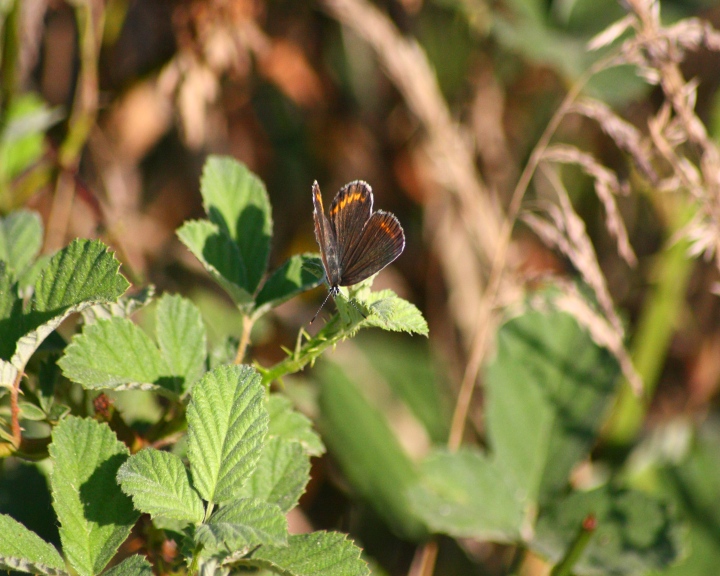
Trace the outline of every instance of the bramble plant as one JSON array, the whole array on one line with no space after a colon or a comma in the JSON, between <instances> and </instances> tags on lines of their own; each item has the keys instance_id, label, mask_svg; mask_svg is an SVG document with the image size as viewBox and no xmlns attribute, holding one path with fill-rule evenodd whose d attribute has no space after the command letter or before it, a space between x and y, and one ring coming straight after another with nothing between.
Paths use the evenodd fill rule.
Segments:
<instances>
[{"instance_id":1,"label":"bramble plant","mask_svg":"<svg viewBox=\"0 0 720 576\"><path fill-rule=\"evenodd\" d=\"M59 524L62 553L9 516L1 515L0 567L42 574L151 574L149 559L133 554L107 569L141 514L148 514L155 529L177 544L178 555L170 566L149 549L160 573L184 569L191 574L225 574L245 567L292 575L357 575L369 573L357 547L342 534L329 532L289 535L285 516L297 503L309 479L309 458L326 450L309 419L293 409L289 399L269 389L271 383L312 363L328 348L370 326L425 335L428 327L417 309L390 291L370 292L370 279L337 301L338 313L312 338L301 329L295 349L273 367L243 365L253 324L279 304L321 283L322 271L316 255L295 255L268 276L266 269L272 230L270 205L262 182L241 164L228 158L210 157L203 172L201 188L208 219L184 223L177 234L241 310L244 320L236 348L224 359L208 355L205 327L198 307L182 296L166 294L156 300L154 338L128 318L154 299L150 290L127 294L129 284L119 272L119 264L100 241L76 240L49 259L35 261L43 231L37 215L16 211L2 221L2 385L9 417L3 422L3 455L33 460L49 459L52 500ZM435 533L525 546L563 567L570 562L577 574L637 574L668 565L680 552L679 528L666 505L642 493L610 486L582 493L567 488L571 470L587 456L597 436L620 371L616 358L597 345L573 317L555 308L556 295L550 291L500 328L497 355L487 368L487 452L468 446L456 452L436 448L417 465L406 455L387 426L337 369L320 370L325 437L349 479L396 531L413 540ZM142 389L164 397L162 414L141 433L123 421L122 412L95 396L95 418L83 416L83 405L61 381L73 382L87 392ZM84 325L67 346L41 346L68 315L80 312ZM439 442L447 434L428 411L416 403L417 415ZM347 296L355 299L367 317L348 304ZM22 432L32 424L33 436Z\"/></svg>"},{"instance_id":2,"label":"bramble plant","mask_svg":"<svg viewBox=\"0 0 720 576\"><path fill-rule=\"evenodd\" d=\"M183 297L166 294L156 300L154 339L128 318L133 312L153 301L151 290L128 295L129 282L119 273L119 264L100 241L76 240L49 259L36 260L43 231L38 216L22 210L2 220L0 275L2 303L2 388L9 411L2 428L2 455L51 462L50 487L59 524L62 554L9 516L1 515L0 567L42 574L150 574L151 564L136 554L107 569L142 512L150 516L154 527L174 539L190 574L224 574L242 567L257 567L284 574L360 575L369 573L357 547L342 534L323 532L289 536L285 514L295 507L309 479L309 457L321 455L326 449L307 418L292 409L289 399L268 390L272 382L313 362L325 349L369 326L426 335L428 327L416 308L389 291L369 292L369 281L351 291L368 316L364 318L339 298L339 314L312 338L301 332L296 349L274 367L243 365L253 323L273 308L322 282L317 255L294 256L272 273L266 274L272 231L271 209L263 183L241 164L228 158L210 157L203 173L201 188L208 219L184 223L177 234L242 312L244 320L235 356L210 362L203 320L197 306ZM72 389L57 385L61 379L76 383L86 391L145 389L165 398L163 413L140 437L101 396L96 397L96 418L82 417L82 404L73 399ZM72 313L82 313L83 328L62 351L62 355L37 350ZM186 430L187 443L176 443ZM32 421L34 434L23 432ZM171 445L172 451L155 448Z\"/></svg>"}]
</instances>

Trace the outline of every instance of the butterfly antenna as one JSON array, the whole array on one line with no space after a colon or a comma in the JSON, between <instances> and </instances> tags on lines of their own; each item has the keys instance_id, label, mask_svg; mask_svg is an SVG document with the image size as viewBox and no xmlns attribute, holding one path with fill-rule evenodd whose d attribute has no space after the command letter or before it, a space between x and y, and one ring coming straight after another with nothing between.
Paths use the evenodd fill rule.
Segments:
<instances>
[{"instance_id":1,"label":"butterfly antenna","mask_svg":"<svg viewBox=\"0 0 720 576\"><path fill-rule=\"evenodd\" d=\"M368 316L359 308L355 300L350 298L348 298L343 295L343 297L348 303L352 305L359 314L366 320ZM342 293L338 291L338 294L342 295Z\"/></svg>"},{"instance_id":2,"label":"butterfly antenna","mask_svg":"<svg viewBox=\"0 0 720 576\"><path fill-rule=\"evenodd\" d=\"M322 309L325 305L330 297L333 293L332 291L333 290L329 291L325 299L318 310L317 311L313 318L310 320L309 324L312 324L315 320L319 314Z\"/></svg>"}]
</instances>

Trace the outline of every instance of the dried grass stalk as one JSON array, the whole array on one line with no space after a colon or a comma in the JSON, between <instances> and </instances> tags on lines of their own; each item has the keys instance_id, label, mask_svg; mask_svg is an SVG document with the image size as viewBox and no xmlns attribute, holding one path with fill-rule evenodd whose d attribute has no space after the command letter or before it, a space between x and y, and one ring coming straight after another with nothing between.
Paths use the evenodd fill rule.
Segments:
<instances>
[{"instance_id":1,"label":"dried grass stalk","mask_svg":"<svg viewBox=\"0 0 720 576\"><path fill-rule=\"evenodd\" d=\"M595 190L606 211L606 227L610 233L616 240L618 252L629 265L636 266L637 258L630 244L624 222L620 216L615 197L617 195L626 193L626 187L621 184L613 171L602 165L591 155L573 146L559 144L548 147L543 154L543 161L578 165L589 176L593 179Z\"/></svg>"},{"instance_id":2,"label":"dried grass stalk","mask_svg":"<svg viewBox=\"0 0 720 576\"><path fill-rule=\"evenodd\" d=\"M558 300L557 304L560 308L573 315L589 332L594 341L606 348L616 357L626 378L637 396L642 393L642 382L634 367L624 346L625 334L622 323L615 310L604 276L600 270L596 255L586 231L584 224L572 207L566 190L555 169L544 162L539 167L557 193L559 204L547 206L547 219L543 219L534 214L524 214L523 219L543 241L559 250L572 262L584 281L593 291L600 307L601 313L593 309L571 284L557 280L558 284L564 288L564 296Z\"/></svg>"}]
</instances>

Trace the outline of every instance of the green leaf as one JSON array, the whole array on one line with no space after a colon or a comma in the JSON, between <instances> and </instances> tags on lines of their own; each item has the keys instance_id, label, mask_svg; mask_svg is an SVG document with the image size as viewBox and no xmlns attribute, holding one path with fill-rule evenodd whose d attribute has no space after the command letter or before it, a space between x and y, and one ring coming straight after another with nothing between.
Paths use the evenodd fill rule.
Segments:
<instances>
[{"instance_id":1,"label":"green leaf","mask_svg":"<svg viewBox=\"0 0 720 576\"><path fill-rule=\"evenodd\" d=\"M0 532L3 536L0 540L0 570L18 570L35 574L58 575L58 576L67 574L64 561L55 548L44 540L8 515L0 514Z\"/></svg>"},{"instance_id":2,"label":"green leaf","mask_svg":"<svg viewBox=\"0 0 720 576\"><path fill-rule=\"evenodd\" d=\"M207 220L186 222L176 232L180 239L203 265L212 277L228 294L239 307L249 307L253 301L252 295L248 290L245 266L239 247L215 224Z\"/></svg>"},{"instance_id":3,"label":"green leaf","mask_svg":"<svg viewBox=\"0 0 720 576\"><path fill-rule=\"evenodd\" d=\"M295 576L368 576L370 571L367 565L360 557L361 550L351 541L346 539L345 535L333 532L318 531L308 534L290 536L287 546L261 546L253 555L250 564L271 569L284 575Z\"/></svg>"},{"instance_id":4,"label":"green leaf","mask_svg":"<svg viewBox=\"0 0 720 576\"><path fill-rule=\"evenodd\" d=\"M392 290L384 290L377 292L371 292L363 303L369 307L370 313L364 321L362 326L372 326L381 328L385 330L420 334L427 336L429 330L426 322L421 313L414 305L399 297Z\"/></svg>"},{"instance_id":5,"label":"green leaf","mask_svg":"<svg viewBox=\"0 0 720 576\"><path fill-rule=\"evenodd\" d=\"M22 310L22 301L19 297L17 283L13 273L6 262L0 260L0 357L4 360L10 360L15 349L16 343L22 334L21 320ZM0 384L11 385L15 376L17 376L17 369L8 361L4 365L2 373L5 374L0 382Z\"/></svg>"},{"instance_id":6,"label":"green leaf","mask_svg":"<svg viewBox=\"0 0 720 576\"><path fill-rule=\"evenodd\" d=\"M43 421L46 417L46 413L39 407L29 402L20 401L19 406L22 419L33 421Z\"/></svg>"},{"instance_id":7,"label":"green leaf","mask_svg":"<svg viewBox=\"0 0 720 576\"><path fill-rule=\"evenodd\" d=\"M155 294L155 286L149 285L138 291L131 294L125 294L115 302L97 304L84 310L82 313L83 321L87 324L92 324L100 320L106 320L114 317L129 318L137 311L151 302Z\"/></svg>"},{"instance_id":8,"label":"green leaf","mask_svg":"<svg viewBox=\"0 0 720 576\"><path fill-rule=\"evenodd\" d=\"M135 555L128 557L119 564L108 570L103 572L103 576L153 576L152 566L145 557L135 553Z\"/></svg>"},{"instance_id":9,"label":"green leaf","mask_svg":"<svg viewBox=\"0 0 720 576\"><path fill-rule=\"evenodd\" d=\"M16 302L10 303L16 325L9 330L11 335L22 333L10 362L12 369L3 370L0 385L11 383L24 368L31 356L40 344L67 316L100 302L116 301L129 286L127 280L118 272L119 264L101 242L76 239L68 246L53 256L36 282L28 311L19 316ZM5 313L8 309L8 300L1 304ZM8 281L0 279L4 288ZM4 340L5 334L0 334L0 340Z\"/></svg>"},{"instance_id":10,"label":"green leaf","mask_svg":"<svg viewBox=\"0 0 720 576\"><path fill-rule=\"evenodd\" d=\"M43 231L41 220L37 213L24 210L20 210L12 213L0 220L0 260L7 262L18 278L24 274L37 256L41 248Z\"/></svg>"},{"instance_id":11,"label":"green leaf","mask_svg":"<svg viewBox=\"0 0 720 576\"><path fill-rule=\"evenodd\" d=\"M517 486L529 505L545 501L566 488L571 469L587 455L595 440L614 390L619 373L618 364L608 351L597 346L586 331L568 314L559 312L543 313L530 311L509 321L498 332L496 357L487 368L485 378L487 393L486 415L489 441L495 461L511 483Z\"/></svg>"},{"instance_id":12,"label":"green leaf","mask_svg":"<svg viewBox=\"0 0 720 576\"><path fill-rule=\"evenodd\" d=\"M535 538L531 545L534 550L555 562L560 560L576 536L585 518L591 514L596 517L597 529L572 571L578 575L608 575L619 576L644 574L653 569L663 569L678 559L681 548L680 528L666 505L644 493L605 486L594 491L574 493L563 499L558 499L549 507L541 511L537 524Z\"/></svg>"},{"instance_id":13,"label":"green leaf","mask_svg":"<svg viewBox=\"0 0 720 576\"><path fill-rule=\"evenodd\" d=\"M156 389L166 388L172 392L179 392L174 386L174 379L170 378L170 372L157 347L146 333L130 320L118 317L107 320L101 320L84 328L80 335L76 335L66 349L64 355L58 362L65 376L89 389Z\"/></svg>"},{"instance_id":14,"label":"green leaf","mask_svg":"<svg viewBox=\"0 0 720 576\"><path fill-rule=\"evenodd\" d=\"M309 456L320 456L325 452L325 448L318 434L314 431L311 420L299 412L293 409L292 402L286 397L279 394L270 394L267 403L267 408L270 420L268 434L271 438L276 436L291 441L295 441L301 444Z\"/></svg>"},{"instance_id":15,"label":"green leaf","mask_svg":"<svg viewBox=\"0 0 720 576\"><path fill-rule=\"evenodd\" d=\"M106 246L101 241L76 239L71 244L54 255L35 287L32 310L37 313L58 314L70 307L74 307L80 304L90 305L99 302L116 301L130 285L122 275L118 274L119 263L107 250Z\"/></svg>"},{"instance_id":16,"label":"green leaf","mask_svg":"<svg viewBox=\"0 0 720 576\"><path fill-rule=\"evenodd\" d=\"M371 504L375 511L399 534L409 539L419 539L425 535L424 527L412 510L408 498L409 488L418 482L418 473L412 462L399 444L383 415L368 403L355 384L336 366L325 363L319 373L322 386L319 400L322 413L320 421L322 433L330 452L337 461L354 489Z\"/></svg>"},{"instance_id":17,"label":"green leaf","mask_svg":"<svg viewBox=\"0 0 720 576\"><path fill-rule=\"evenodd\" d=\"M452 407L449 400L453 395L445 382L447 371L437 363L428 341L423 339L409 339L402 335L375 333L358 336L355 341L362 350L366 359L381 376L393 393L403 401L425 428L432 441L439 444L445 443L448 437L452 415Z\"/></svg>"},{"instance_id":18,"label":"green leaf","mask_svg":"<svg viewBox=\"0 0 720 576\"><path fill-rule=\"evenodd\" d=\"M181 459L173 454L149 448L147 448L130 457L119 469L117 479L124 493L132 497L135 508L154 517L159 516L192 523L201 523L204 517L204 507L202 501L191 485L188 472Z\"/></svg>"},{"instance_id":19,"label":"green leaf","mask_svg":"<svg viewBox=\"0 0 720 576\"><path fill-rule=\"evenodd\" d=\"M519 501L512 486L508 483L496 466L482 454L468 447L453 454L440 449L428 456L422 464L420 482L410 490L409 496L413 509L432 531L444 533L456 537L498 542L513 542L519 539L524 516L523 502Z\"/></svg>"},{"instance_id":20,"label":"green leaf","mask_svg":"<svg viewBox=\"0 0 720 576\"><path fill-rule=\"evenodd\" d=\"M267 441L262 451L254 472L242 490L243 495L273 504L279 507L282 512L286 513L295 507L309 480L310 465L309 458L299 443L288 441L279 437L274 437Z\"/></svg>"},{"instance_id":21,"label":"green leaf","mask_svg":"<svg viewBox=\"0 0 720 576\"><path fill-rule=\"evenodd\" d=\"M691 440L687 454L678 461L676 451L681 432L677 421L667 421L665 430L660 429L648 439L648 443L663 461L650 468L653 484L664 498L672 502L677 513L688 528L685 556L678 564L662 571L662 576L715 576L720 562L720 540L717 535L720 524L720 509L717 505L717 497L720 492L720 424L715 417L709 417L699 428ZM695 428L698 424L681 417L683 427ZM641 447L644 463L653 456L647 454L647 448ZM671 463L667 462L668 443L671 447ZM665 442L658 440L658 433L663 434Z\"/></svg>"},{"instance_id":22,"label":"green leaf","mask_svg":"<svg viewBox=\"0 0 720 576\"><path fill-rule=\"evenodd\" d=\"M82 576L99 574L117 552L120 545L128 535L139 515L133 508L130 498L123 494L115 479L119 468L128 456L128 449L118 440L108 426L89 419L82 419L70 416L61 422L54 430L49 451L53 461L53 468L50 479L54 507L60 523L60 535L66 557L75 570Z\"/></svg>"},{"instance_id":23,"label":"green leaf","mask_svg":"<svg viewBox=\"0 0 720 576\"><path fill-rule=\"evenodd\" d=\"M419 311L411 304L397 297L390 290L376 293L370 292L369 287L373 279L371 278L349 289L341 288L340 295L335 301L339 313L329 320L322 329L289 354L286 358L270 368L262 370L263 382L267 384L281 378L286 374L298 372L307 365L312 363L327 349L348 338L355 336L361 328L377 326L384 329L415 332L423 334L427 334L427 326ZM364 306L366 317L359 314Z\"/></svg>"},{"instance_id":24,"label":"green leaf","mask_svg":"<svg viewBox=\"0 0 720 576\"><path fill-rule=\"evenodd\" d=\"M264 284L256 299L256 311L254 315L258 316L279 305L295 296L320 285L323 280L322 276L318 277L312 270L311 266L321 262L317 255L313 254L294 255L273 272Z\"/></svg>"},{"instance_id":25,"label":"green leaf","mask_svg":"<svg viewBox=\"0 0 720 576\"><path fill-rule=\"evenodd\" d=\"M270 249L270 241L272 234L272 221L270 204L263 182L242 164L230 157L210 156L206 162L201 179L201 191L204 207L211 221L217 225L238 246L247 275L247 283L242 285L251 295L255 292L266 270Z\"/></svg>"},{"instance_id":26,"label":"green leaf","mask_svg":"<svg viewBox=\"0 0 720 576\"><path fill-rule=\"evenodd\" d=\"M5 113L0 131L0 186L18 176L41 158L44 148L44 131L61 119L63 115L59 108L50 109L38 95L29 93L12 99Z\"/></svg>"},{"instance_id":27,"label":"green leaf","mask_svg":"<svg viewBox=\"0 0 720 576\"><path fill-rule=\"evenodd\" d=\"M204 499L210 502L221 503L235 499L255 467L268 429L268 417L264 401L264 388L256 371L248 366L220 366L204 376L193 388L191 401L188 407L189 443L188 455L195 487Z\"/></svg>"},{"instance_id":28,"label":"green leaf","mask_svg":"<svg viewBox=\"0 0 720 576\"><path fill-rule=\"evenodd\" d=\"M252 499L240 499L222 507L210 518L209 522L198 527L195 532L195 541L203 545L204 550L212 554L220 551L230 553L262 544L285 545L287 541L287 521L284 515L277 506Z\"/></svg>"},{"instance_id":29,"label":"green leaf","mask_svg":"<svg viewBox=\"0 0 720 576\"><path fill-rule=\"evenodd\" d=\"M165 295L159 300L156 315L156 330L158 343L163 357L169 369L169 373L179 380L174 389L185 392L204 372L205 361L207 354L207 341L205 328L199 310L192 302L177 295Z\"/></svg>"}]
</instances>

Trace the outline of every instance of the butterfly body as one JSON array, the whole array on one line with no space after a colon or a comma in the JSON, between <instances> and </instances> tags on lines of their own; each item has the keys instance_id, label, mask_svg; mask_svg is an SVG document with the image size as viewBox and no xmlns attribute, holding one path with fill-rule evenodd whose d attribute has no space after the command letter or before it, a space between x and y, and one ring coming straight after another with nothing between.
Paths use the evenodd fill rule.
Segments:
<instances>
[{"instance_id":1,"label":"butterfly body","mask_svg":"<svg viewBox=\"0 0 720 576\"><path fill-rule=\"evenodd\" d=\"M364 181L356 180L342 187L335 197L326 216L324 211L321 192L316 181L313 185L313 195L315 234L320 249L324 269L330 292L333 297L337 296L340 286L352 286L379 272L398 257L404 249L405 239L403 230L398 220L393 214L379 210L373 213L373 196L371 187Z\"/></svg>"}]
</instances>

